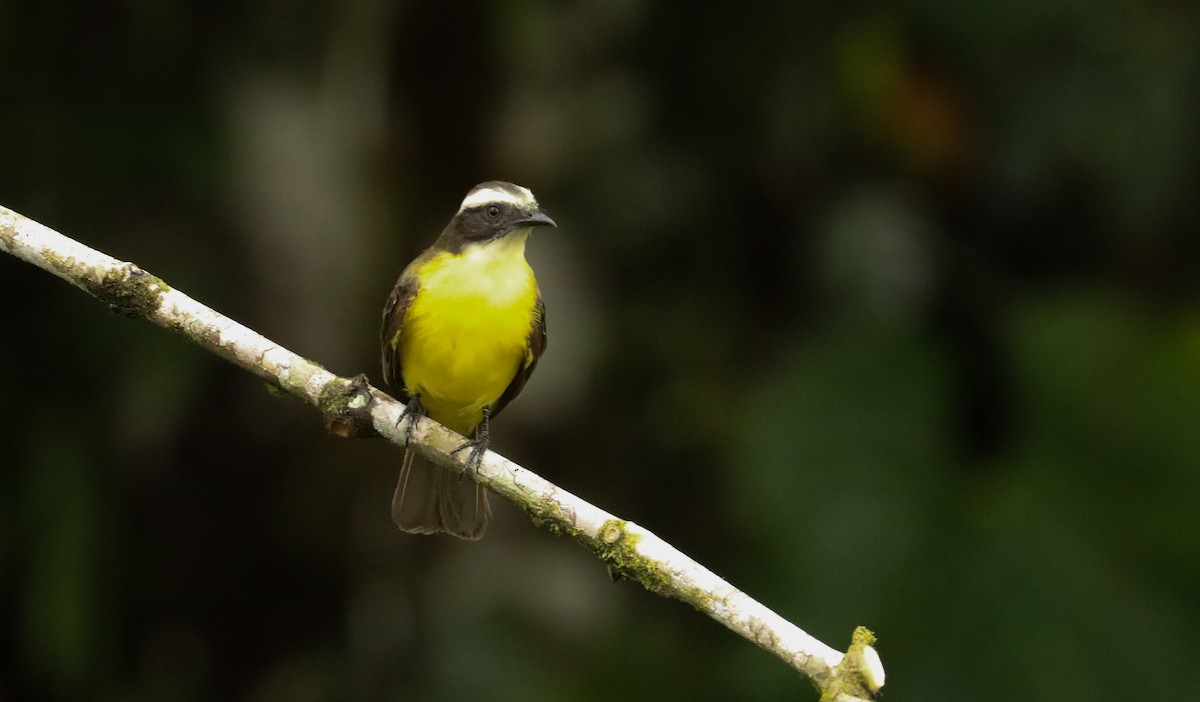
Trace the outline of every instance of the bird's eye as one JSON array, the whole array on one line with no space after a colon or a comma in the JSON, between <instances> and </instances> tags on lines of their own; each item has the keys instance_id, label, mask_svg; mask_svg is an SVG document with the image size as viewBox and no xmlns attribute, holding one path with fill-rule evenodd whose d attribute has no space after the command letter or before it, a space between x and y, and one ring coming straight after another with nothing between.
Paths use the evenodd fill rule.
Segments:
<instances>
[{"instance_id":1,"label":"bird's eye","mask_svg":"<svg viewBox=\"0 0 1200 702\"><path fill-rule=\"evenodd\" d=\"M486 210L487 216L492 219L496 219L500 216L501 210L497 205L489 205Z\"/></svg>"}]
</instances>

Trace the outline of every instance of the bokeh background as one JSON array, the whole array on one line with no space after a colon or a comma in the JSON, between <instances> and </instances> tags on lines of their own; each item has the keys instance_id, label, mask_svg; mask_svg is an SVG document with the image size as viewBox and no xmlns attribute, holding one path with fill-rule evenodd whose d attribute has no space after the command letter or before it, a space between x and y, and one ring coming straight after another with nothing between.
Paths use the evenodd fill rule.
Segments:
<instances>
[{"instance_id":1,"label":"bokeh background","mask_svg":"<svg viewBox=\"0 0 1200 702\"><path fill-rule=\"evenodd\" d=\"M0 203L150 272L335 372L379 377L376 334L381 304L403 264L430 243L472 184L497 177L530 186L561 225L532 239L529 252L549 306L549 352L524 394L493 426L498 450L614 513L645 525L821 639L842 649L859 623L878 633L890 700L1177 699L1195 666L1200 608L1200 7L1181 0L671 3L637 0L550 2L223 2L0 2ZM3 256L0 278L0 701L158 701L817 699L791 670L687 607L610 579L595 558L498 501L492 530L479 544L398 534L387 511L401 453L377 441L341 441L323 433L318 414L162 329L123 318L40 270Z\"/></svg>"}]
</instances>

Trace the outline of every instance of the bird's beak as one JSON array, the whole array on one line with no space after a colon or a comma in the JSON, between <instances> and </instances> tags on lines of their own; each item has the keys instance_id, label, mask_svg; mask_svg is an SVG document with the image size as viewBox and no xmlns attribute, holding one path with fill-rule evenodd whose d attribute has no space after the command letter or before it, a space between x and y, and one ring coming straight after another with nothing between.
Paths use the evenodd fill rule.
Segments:
<instances>
[{"instance_id":1,"label":"bird's beak","mask_svg":"<svg viewBox=\"0 0 1200 702\"><path fill-rule=\"evenodd\" d=\"M518 227L528 227L545 226L555 228L558 226L547 213L540 209L536 209L524 218L517 222Z\"/></svg>"}]
</instances>

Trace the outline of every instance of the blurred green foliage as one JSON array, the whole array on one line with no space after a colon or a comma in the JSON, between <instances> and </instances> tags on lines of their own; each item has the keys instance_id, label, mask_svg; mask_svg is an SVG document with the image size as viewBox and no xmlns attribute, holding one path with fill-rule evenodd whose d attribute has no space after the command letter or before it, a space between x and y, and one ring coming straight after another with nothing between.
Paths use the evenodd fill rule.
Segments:
<instances>
[{"instance_id":1,"label":"blurred green foliage","mask_svg":"<svg viewBox=\"0 0 1200 702\"><path fill-rule=\"evenodd\" d=\"M494 426L500 451L617 514L644 524L827 643L843 648L859 623L878 633L891 699L1172 699L1196 652L1190 631L1200 624L1200 429L1200 138L1200 10L1187 2L760 2L729 8L647 2L322 3L103 2L1 4L0 203L158 274L177 287L339 373L378 376L375 333L380 306L398 270L432 239L471 184L497 177L529 185L562 226L529 246L549 306L550 350L525 393ZM378 443L326 437L315 414L166 332L116 317L68 286L12 258L0 260L0 427L0 700L385 700L816 699L808 685L775 660L684 607L609 578L584 550L537 530L506 504L480 544L397 534L387 508L400 453Z\"/></svg>"}]
</instances>

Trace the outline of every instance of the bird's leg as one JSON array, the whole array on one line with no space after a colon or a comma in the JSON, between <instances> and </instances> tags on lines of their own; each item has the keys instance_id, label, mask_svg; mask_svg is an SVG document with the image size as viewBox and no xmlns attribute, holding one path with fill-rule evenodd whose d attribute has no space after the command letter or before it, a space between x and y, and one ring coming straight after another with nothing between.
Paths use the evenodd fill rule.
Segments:
<instances>
[{"instance_id":1,"label":"bird's leg","mask_svg":"<svg viewBox=\"0 0 1200 702\"><path fill-rule=\"evenodd\" d=\"M470 448L470 452L465 465L464 474L468 471L478 471L484 454L489 448L489 426L490 408L484 407L481 422L476 428L473 439L469 440L451 451L451 454L456 454L461 451Z\"/></svg>"},{"instance_id":2,"label":"bird's leg","mask_svg":"<svg viewBox=\"0 0 1200 702\"><path fill-rule=\"evenodd\" d=\"M421 402L419 394L413 394L406 405L399 418L396 424L397 429L407 420L408 426L405 435L405 446L407 447L411 441L413 431L419 418L425 414L425 410Z\"/></svg>"}]
</instances>

